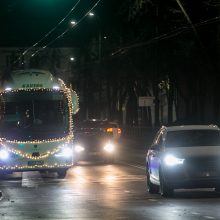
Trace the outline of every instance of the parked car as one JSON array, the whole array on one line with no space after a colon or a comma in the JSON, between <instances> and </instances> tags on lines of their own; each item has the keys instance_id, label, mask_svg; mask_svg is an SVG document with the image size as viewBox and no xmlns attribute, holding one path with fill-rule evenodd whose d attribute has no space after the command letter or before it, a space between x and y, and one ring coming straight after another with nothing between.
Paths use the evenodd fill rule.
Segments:
<instances>
[{"instance_id":1,"label":"parked car","mask_svg":"<svg viewBox=\"0 0 220 220\"><path fill-rule=\"evenodd\" d=\"M150 193L160 193L163 197L172 196L174 189L183 188L215 188L216 192L220 192L220 129L214 125L188 125L186 126L179 126L161 127L147 153L146 160L147 186Z\"/></svg>"},{"instance_id":2,"label":"parked car","mask_svg":"<svg viewBox=\"0 0 220 220\"><path fill-rule=\"evenodd\" d=\"M117 124L117 123L106 121L108 120L98 120L95 119L91 120L86 120L79 124L75 132L75 139L74 143L75 155L75 161L78 162L82 160L88 160L93 159L102 160L109 163L113 163L115 159L115 155L117 151L118 140L121 134L121 130Z\"/></svg>"}]
</instances>

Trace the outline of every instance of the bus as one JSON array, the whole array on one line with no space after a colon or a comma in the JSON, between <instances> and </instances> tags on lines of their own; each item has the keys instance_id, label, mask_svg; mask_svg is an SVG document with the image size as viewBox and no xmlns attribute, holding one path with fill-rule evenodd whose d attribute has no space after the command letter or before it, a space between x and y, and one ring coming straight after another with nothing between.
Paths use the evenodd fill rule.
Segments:
<instances>
[{"instance_id":1,"label":"bus","mask_svg":"<svg viewBox=\"0 0 220 220\"><path fill-rule=\"evenodd\" d=\"M5 80L1 82L0 91L0 175L3 176L8 173L28 171L40 171L57 172L58 177L64 177L68 168L74 165L73 134L73 114L77 113L79 109L78 101L78 97L76 93L71 87L67 87L62 80L53 76L50 71L35 69L22 70L12 71Z\"/></svg>"}]
</instances>

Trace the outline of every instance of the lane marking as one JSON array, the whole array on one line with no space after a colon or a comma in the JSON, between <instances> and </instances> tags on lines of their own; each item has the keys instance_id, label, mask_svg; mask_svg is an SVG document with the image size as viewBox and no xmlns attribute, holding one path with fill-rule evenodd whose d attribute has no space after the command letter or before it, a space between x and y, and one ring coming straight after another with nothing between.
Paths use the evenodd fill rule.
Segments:
<instances>
[{"instance_id":1,"label":"lane marking","mask_svg":"<svg viewBox=\"0 0 220 220\"><path fill-rule=\"evenodd\" d=\"M204 218L209 219L216 219L214 217L210 216L204 216Z\"/></svg>"},{"instance_id":2,"label":"lane marking","mask_svg":"<svg viewBox=\"0 0 220 220\"><path fill-rule=\"evenodd\" d=\"M199 215L201 213L195 212L190 213L193 215Z\"/></svg>"}]
</instances>

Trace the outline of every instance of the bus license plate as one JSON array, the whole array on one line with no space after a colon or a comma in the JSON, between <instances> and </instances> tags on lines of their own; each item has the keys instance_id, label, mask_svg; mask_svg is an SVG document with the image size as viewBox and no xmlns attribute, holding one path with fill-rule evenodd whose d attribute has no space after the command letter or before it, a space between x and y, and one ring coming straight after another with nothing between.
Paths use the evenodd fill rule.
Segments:
<instances>
[{"instance_id":1,"label":"bus license plate","mask_svg":"<svg viewBox=\"0 0 220 220\"><path fill-rule=\"evenodd\" d=\"M44 161L42 160L38 160L40 161L28 161L28 166L42 165L44 164Z\"/></svg>"}]
</instances>

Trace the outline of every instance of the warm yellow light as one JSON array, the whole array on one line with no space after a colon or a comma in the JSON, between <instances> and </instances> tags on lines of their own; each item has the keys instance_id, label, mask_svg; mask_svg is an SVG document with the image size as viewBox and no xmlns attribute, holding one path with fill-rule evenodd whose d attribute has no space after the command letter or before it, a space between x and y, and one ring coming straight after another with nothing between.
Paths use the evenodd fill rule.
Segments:
<instances>
[{"instance_id":1,"label":"warm yellow light","mask_svg":"<svg viewBox=\"0 0 220 220\"><path fill-rule=\"evenodd\" d=\"M10 152L20 156L24 158L35 160L46 158L54 154L60 150L64 147L64 144L56 147L51 150L44 153L37 157L33 157L32 154L24 152L15 148L7 146L8 142L10 144L43 144L55 142L61 142L70 143L71 140L73 140L73 121L72 116L74 112L73 111L72 98L71 96L72 90L66 87L65 83L60 79L57 80L61 83L60 89L61 88L60 92L61 91L63 90L65 96L66 96L68 103L69 112L68 116L69 126L69 133L66 137L54 139L38 140L28 141L8 140L4 138L0 138L0 143L4 148ZM13 89L9 92L15 93L21 91L26 91L30 92L37 91L53 91L53 89L47 88L20 88L18 89ZM1 96L8 91L1 91L0 96ZM26 168L22 166L21 168ZM1 167L0 167L1 170L3 168ZM30 166L27 167L30 168ZM9 168L12 169L12 167Z\"/></svg>"},{"instance_id":2,"label":"warm yellow light","mask_svg":"<svg viewBox=\"0 0 220 220\"><path fill-rule=\"evenodd\" d=\"M113 128L107 128L107 132L110 132L108 133L113 132Z\"/></svg>"}]
</instances>

